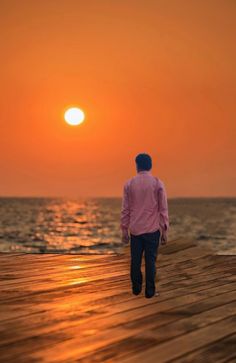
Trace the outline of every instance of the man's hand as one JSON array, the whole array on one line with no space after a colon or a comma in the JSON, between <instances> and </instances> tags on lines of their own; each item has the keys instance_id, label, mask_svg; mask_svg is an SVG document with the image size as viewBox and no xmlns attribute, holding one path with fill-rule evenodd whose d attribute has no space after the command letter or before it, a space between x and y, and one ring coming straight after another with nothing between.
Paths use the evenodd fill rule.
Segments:
<instances>
[{"instance_id":1,"label":"man's hand","mask_svg":"<svg viewBox=\"0 0 236 363\"><path fill-rule=\"evenodd\" d=\"M167 243L167 233L165 232L163 232L161 236L161 245L166 245Z\"/></svg>"},{"instance_id":2,"label":"man's hand","mask_svg":"<svg viewBox=\"0 0 236 363\"><path fill-rule=\"evenodd\" d=\"M126 234L122 234L122 243L127 244L129 243L129 237L128 233L124 233Z\"/></svg>"}]
</instances>

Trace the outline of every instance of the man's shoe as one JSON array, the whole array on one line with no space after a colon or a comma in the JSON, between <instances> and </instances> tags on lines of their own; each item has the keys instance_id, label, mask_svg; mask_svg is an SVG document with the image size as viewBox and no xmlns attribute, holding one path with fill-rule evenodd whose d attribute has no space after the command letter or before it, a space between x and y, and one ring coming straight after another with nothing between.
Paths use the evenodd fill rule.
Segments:
<instances>
[{"instance_id":1,"label":"man's shoe","mask_svg":"<svg viewBox=\"0 0 236 363\"><path fill-rule=\"evenodd\" d=\"M158 297L160 294L157 290L154 294L150 295L146 293L145 292L145 297L148 298L155 297L153 296Z\"/></svg>"},{"instance_id":2,"label":"man's shoe","mask_svg":"<svg viewBox=\"0 0 236 363\"><path fill-rule=\"evenodd\" d=\"M134 295L139 295L141 292L141 290L135 290L133 289L132 291Z\"/></svg>"},{"instance_id":3,"label":"man's shoe","mask_svg":"<svg viewBox=\"0 0 236 363\"><path fill-rule=\"evenodd\" d=\"M133 288L132 286L132 291L134 295L139 295L141 292L142 291L142 287L140 288Z\"/></svg>"}]
</instances>

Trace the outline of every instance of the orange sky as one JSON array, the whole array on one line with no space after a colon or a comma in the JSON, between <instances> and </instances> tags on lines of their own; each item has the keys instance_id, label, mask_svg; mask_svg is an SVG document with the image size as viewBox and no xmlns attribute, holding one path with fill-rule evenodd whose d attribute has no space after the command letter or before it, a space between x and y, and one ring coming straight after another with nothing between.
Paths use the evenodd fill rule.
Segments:
<instances>
[{"instance_id":1,"label":"orange sky","mask_svg":"<svg viewBox=\"0 0 236 363\"><path fill-rule=\"evenodd\" d=\"M0 67L1 77L0 100L1 160L0 195L28 196L57 195L86 196L121 196L124 181L136 173L134 159L138 152L148 152L153 158L153 173L165 182L169 197L184 196L236 196L236 110L235 106L236 94L236 49L235 45L236 27L236 3L231 0L118 0L81 0L36 1L1 0L0 24L1 52ZM70 127L63 121L63 112L68 105L79 105L87 115L86 122L77 127Z\"/></svg>"}]
</instances>

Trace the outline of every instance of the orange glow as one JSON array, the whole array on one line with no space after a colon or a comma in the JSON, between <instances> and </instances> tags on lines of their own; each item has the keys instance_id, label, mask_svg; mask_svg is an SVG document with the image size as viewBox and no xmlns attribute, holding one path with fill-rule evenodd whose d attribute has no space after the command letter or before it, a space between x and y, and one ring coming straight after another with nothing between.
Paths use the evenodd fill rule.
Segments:
<instances>
[{"instance_id":1,"label":"orange glow","mask_svg":"<svg viewBox=\"0 0 236 363\"><path fill-rule=\"evenodd\" d=\"M235 19L236 3L232 1L182 1L180 7L179 0L165 1L113 1L101 0L96 2L72 1L71 6L65 1L23 1L3 1L0 16L1 53L5 55L0 60L1 83L0 96L0 171L0 195L5 196L121 196L124 181L136 173L134 158L138 152L149 152L153 158L153 173L165 181L169 196L207 196L236 195L236 145L235 141L236 129L236 63L235 42L236 24ZM69 127L63 118L63 110L78 103L86 112L86 120L78 127Z\"/></svg>"},{"instance_id":2,"label":"orange glow","mask_svg":"<svg viewBox=\"0 0 236 363\"><path fill-rule=\"evenodd\" d=\"M88 281L88 279L82 278L78 278L67 282L69 286L70 285L77 285L82 284Z\"/></svg>"}]
</instances>

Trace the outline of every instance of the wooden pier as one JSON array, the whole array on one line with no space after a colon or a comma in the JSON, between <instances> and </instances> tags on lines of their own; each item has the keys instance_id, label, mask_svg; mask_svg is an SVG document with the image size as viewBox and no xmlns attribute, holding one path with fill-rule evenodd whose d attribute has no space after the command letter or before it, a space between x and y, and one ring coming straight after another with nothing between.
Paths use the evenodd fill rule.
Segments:
<instances>
[{"instance_id":1,"label":"wooden pier","mask_svg":"<svg viewBox=\"0 0 236 363\"><path fill-rule=\"evenodd\" d=\"M200 247L196 243L180 239L171 242L166 246L160 246L157 261L157 286L160 296L146 299L143 292L138 296L132 295L129 272L130 255L129 246L124 247L124 253L120 255L73 255L51 254L27 254L5 253L0 254L1 285L0 304L0 361L5 363L9 362L20 363L53 362L57 363L82 362L131 362L150 363L173 362L177 363L208 362L236 362L236 256L226 256L214 255L210 250Z\"/></svg>"}]
</instances>

